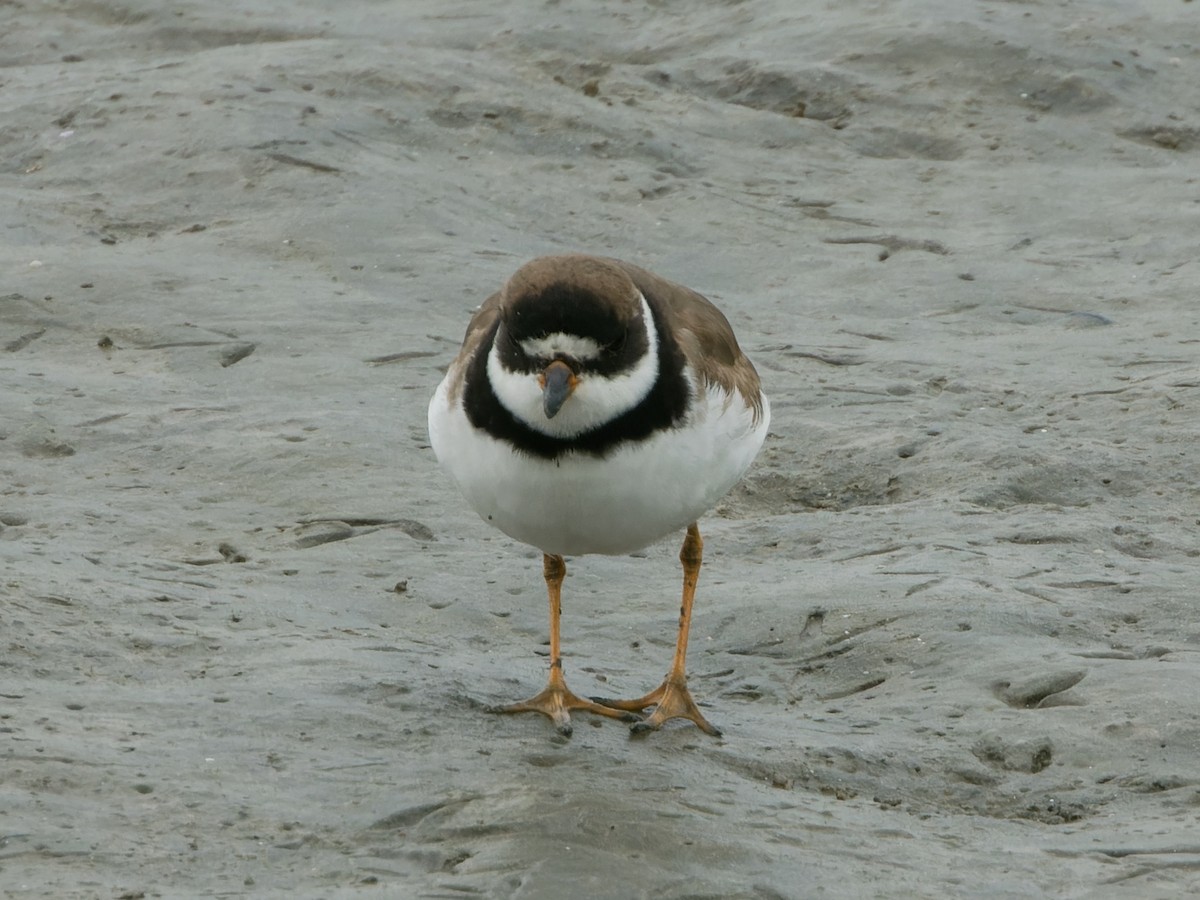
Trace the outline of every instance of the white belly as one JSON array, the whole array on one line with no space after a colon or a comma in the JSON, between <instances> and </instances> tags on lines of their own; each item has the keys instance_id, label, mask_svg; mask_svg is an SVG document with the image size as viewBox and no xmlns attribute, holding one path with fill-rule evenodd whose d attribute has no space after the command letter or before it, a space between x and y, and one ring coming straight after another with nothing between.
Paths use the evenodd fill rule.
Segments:
<instances>
[{"instance_id":1,"label":"white belly","mask_svg":"<svg viewBox=\"0 0 1200 900\"><path fill-rule=\"evenodd\" d=\"M441 465L452 475L470 505L486 521L512 537L548 553L561 555L622 554L637 550L689 525L712 508L742 476L763 444L769 422L769 406L756 424L750 411L736 398L728 404L723 393L709 388L703 405L680 427L656 433L645 441L627 443L603 458L575 453L550 461L517 453L506 443L474 430L459 404L449 405L444 382L429 405L430 440Z\"/></svg>"}]
</instances>

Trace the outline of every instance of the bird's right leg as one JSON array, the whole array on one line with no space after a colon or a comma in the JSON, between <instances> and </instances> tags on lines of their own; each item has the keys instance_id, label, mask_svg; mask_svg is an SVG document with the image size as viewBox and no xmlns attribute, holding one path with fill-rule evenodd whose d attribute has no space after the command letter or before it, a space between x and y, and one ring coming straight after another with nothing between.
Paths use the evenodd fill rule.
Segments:
<instances>
[{"instance_id":1,"label":"bird's right leg","mask_svg":"<svg viewBox=\"0 0 1200 900\"><path fill-rule=\"evenodd\" d=\"M498 713L538 712L549 717L559 733L568 737L574 732L569 717L570 710L583 710L628 722L640 721L639 717L629 712L615 709L575 695L566 685L562 670L560 647L561 590L567 569L561 556L544 554L544 575L548 591L550 611L550 666L547 684L543 690L528 700L492 709Z\"/></svg>"}]
</instances>

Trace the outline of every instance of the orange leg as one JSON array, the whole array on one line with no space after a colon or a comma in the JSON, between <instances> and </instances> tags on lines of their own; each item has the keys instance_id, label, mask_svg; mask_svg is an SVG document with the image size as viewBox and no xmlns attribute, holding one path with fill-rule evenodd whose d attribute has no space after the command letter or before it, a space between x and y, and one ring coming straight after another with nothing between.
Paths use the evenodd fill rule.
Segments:
<instances>
[{"instance_id":1,"label":"orange leg","mask_svg":"<svg viewBox=\"0 0 1200 900\"><path fill-rule=\"evenodd\" d=\"M628 712L606 706L577 696L567 688L562 671L560 642L561 591L566 572L565 562L561 556L546 554L544 558L544 575L548 590L550 610L550 668L547 686L540 692L528 700L492 709L498 713L540 712L550 718L557 731L568 738L573 732L569 711L578 709L629 722L638 721L637 717Z\"/></svg>"},{"instance_id":2,"label":"orange leg","mask_svg":"<svg viewBox=\"0 0 1200 900\"><path fill-rule=\"evenodd\" d=\"M667 720L673 718L688 718L707 734L720 737L721 731L703 718L686 685L686 655L694 597L702 561L703 543L697 526L694 522L688 528L680 553L684 576L677 644L671 668L661 685L643 697L633 700L593 699L616 710L639 712L653 706L655 711L644 720L631 726L631 732L636 735L656 730Z\"/></svg>"}]
</instances>

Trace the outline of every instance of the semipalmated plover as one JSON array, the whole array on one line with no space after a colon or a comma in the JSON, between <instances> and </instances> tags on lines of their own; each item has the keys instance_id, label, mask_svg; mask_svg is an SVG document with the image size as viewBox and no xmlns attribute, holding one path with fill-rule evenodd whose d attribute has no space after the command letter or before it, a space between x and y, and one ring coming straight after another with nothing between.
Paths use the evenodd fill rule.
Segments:
<instances>
[{"instance_id":1,"label":"semipalmated plover","mask_svg":"<svg viewBox=\"0 0 1200 900\"><path fill-rule=\"evenodd\" d=\"M708 734L720 735L698 710L686 685L685 662L693 600L702 559L702 542L696 522L740 480L761 447L769 425L769 406L752 363L744 355L725 316L702 295L620 260L582 255L540 257L524 265L479 308L469 324L463 345L428 407L431 444L442 466L452 475L471 507L489 524L542 552L550 609L550 667L547 687L527 701L497 708L501 712L537 711L548 716L561 734L571 734L570 709L632 721L635 734L656 729L669 718L687 717ZM680 554L684 575L676 654L661 686L635 700L583 699L568 689L563 676L559 629L565 556L631 553L683 528L686 532ZM645 719L635 714L655 707Z\"/></svg>"}]
</instances>

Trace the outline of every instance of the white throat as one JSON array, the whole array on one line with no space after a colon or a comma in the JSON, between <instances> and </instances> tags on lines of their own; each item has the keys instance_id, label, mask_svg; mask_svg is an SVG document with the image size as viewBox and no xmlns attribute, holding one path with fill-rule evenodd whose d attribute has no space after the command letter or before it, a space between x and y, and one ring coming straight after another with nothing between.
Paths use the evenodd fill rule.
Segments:
<instances>
[{"instance_id":1,"label":"white throat","mask_svg":"<svg viewBox=\"0 0 1200 900\"><path fill-rule=\"evenodd\" d=\"M658 337L652 314L644 297L640 295L648 350L629 371L610 376L604 376L583 372L575 389L555 417L548 420L544 411L542 390L536 373L515 373L505 369L494 346L488 351L487 372L492 387L501 404L516 418L534 430L553 437L568 439L597 428L635 407L647 396L657 381L659 370L657 347ZM596 358L599 348L591 339L579 336L554 334L530 343L536 346L564 348L574 346L582 349L597 348L590 358ZM586 360L590 354L579 354Z\"/></svg>"}]
</instances>

